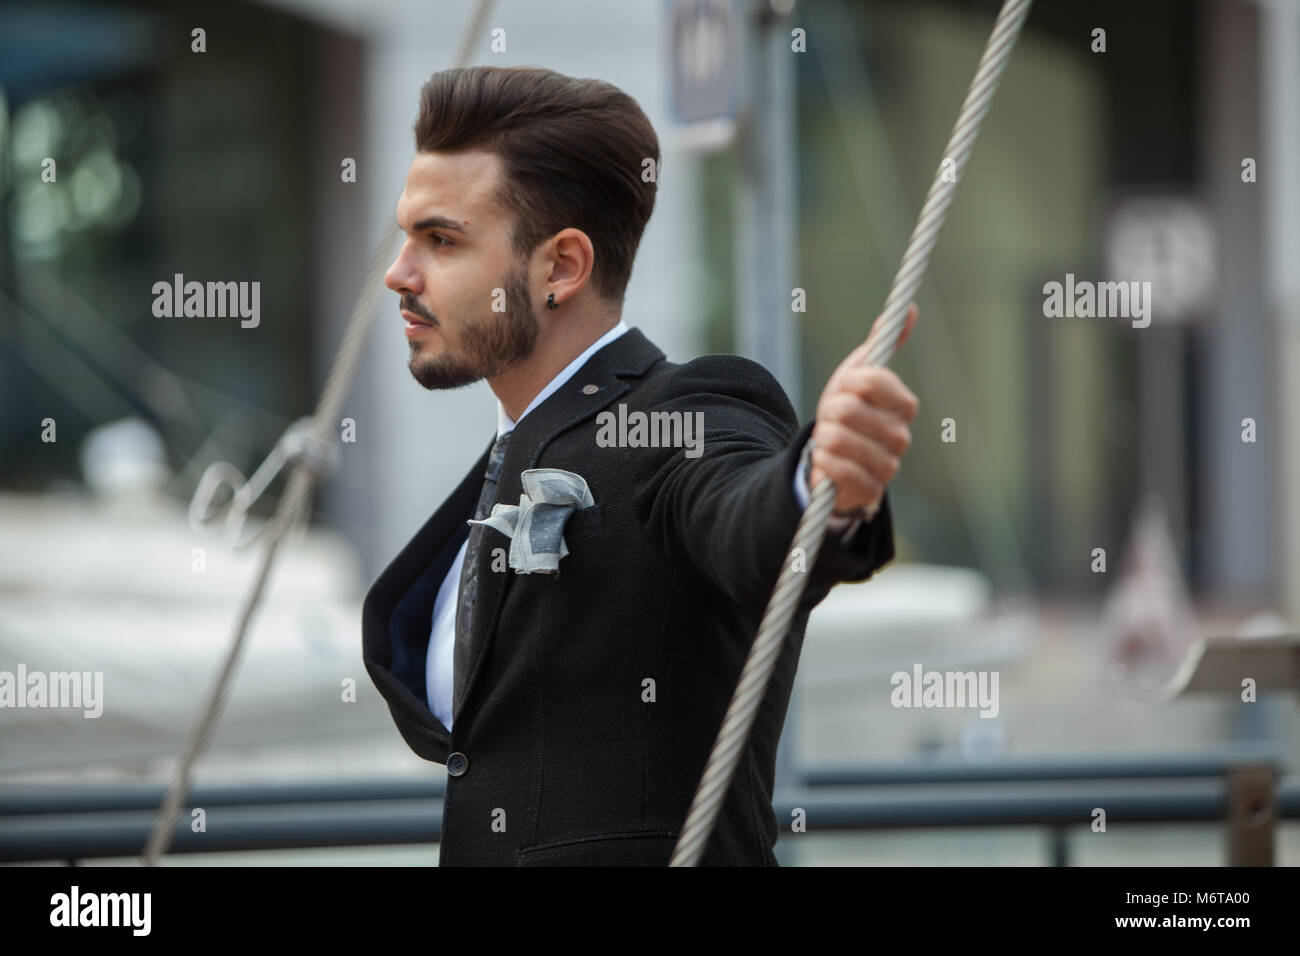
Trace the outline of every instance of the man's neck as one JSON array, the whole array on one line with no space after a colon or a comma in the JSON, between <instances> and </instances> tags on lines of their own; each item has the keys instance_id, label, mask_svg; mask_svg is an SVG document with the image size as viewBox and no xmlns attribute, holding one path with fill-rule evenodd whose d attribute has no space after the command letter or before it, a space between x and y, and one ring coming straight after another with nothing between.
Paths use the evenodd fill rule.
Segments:
<instances>
[{"instance_id":1,"label":"man's neck","mask_svg":"<svg viewBox=\"0 0 1300 956\"><path fill-rule=\"evenodd\" d=\"M597 328L562 325L554 329L555 338L544 346L541 342L529 358L488 381L489 385L511 419L517 421L535 397L572 361L602 336L618 324L620 317L616 315Z\"/></svg>"}]
</instances>

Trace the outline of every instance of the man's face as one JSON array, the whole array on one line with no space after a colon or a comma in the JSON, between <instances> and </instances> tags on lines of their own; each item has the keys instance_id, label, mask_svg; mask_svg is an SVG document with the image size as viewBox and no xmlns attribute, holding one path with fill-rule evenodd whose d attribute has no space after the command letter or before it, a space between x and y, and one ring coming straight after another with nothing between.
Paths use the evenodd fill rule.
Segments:
<instances>
[{"instance_id":1,"label":"man's face","mask_svg":"<svg viewBox=\"0 0 1300 956\"><path fill-rule=\"evenodd\" d=\"M528 262L518 259L508 243L512 217L493 197L500 173L499 159L492 152L472 151L452 153L416 153L397 207L397 221L406 238L385 279L386 286L401 295L400 307L410 348L410 371L425 389L455 388L497 375L532 354L540 325L529 294Z\"/></svg>"}]
</instances>

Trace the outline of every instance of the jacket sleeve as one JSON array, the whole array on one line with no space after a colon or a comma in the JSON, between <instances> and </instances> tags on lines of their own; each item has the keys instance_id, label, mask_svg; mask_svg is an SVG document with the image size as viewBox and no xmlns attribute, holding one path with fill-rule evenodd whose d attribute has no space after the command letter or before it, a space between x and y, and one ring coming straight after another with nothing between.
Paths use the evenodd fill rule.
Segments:
<instances>
[{"instance_id":1,"label":"jacket sleeve","mask_svg":"<svg viewBox=\"0 0 1300 956\"><path fill-rule=\"evenodd\" d=\"M674 561L685 564L738 604L760 610L765 607L787 555L802 511L793 492L794 473L814 423L799 426L793 407L772 374L756 363L737 356L709 355L672 370L648 400L647 412L679 412L703 423L703 438L697 457L688 457L686 449L638 449L627 458L635 470L636 510L650 540ZM873 521L863 523L847 539L829 531L814 562L807 562L809 579L801 607L815 605L840 581L863 581L895 557L892 524L887 492Z\"/></svg>"}]
</instances>

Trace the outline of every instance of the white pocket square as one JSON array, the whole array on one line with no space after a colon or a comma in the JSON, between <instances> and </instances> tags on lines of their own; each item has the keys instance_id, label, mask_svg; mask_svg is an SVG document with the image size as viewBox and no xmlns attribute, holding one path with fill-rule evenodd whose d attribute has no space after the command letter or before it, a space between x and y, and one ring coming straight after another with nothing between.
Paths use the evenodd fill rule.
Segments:
<instances>
[{"instance_id":1,"label":"white pocket square","mask_svg":"<svg viewBox=\"0 0 1300 956\"><path fill-rule=\"evenodd\" d=\"M518 505L496 504L485 519L470 519L470 524L479 524L496 529L511 539L508 565L518 573L558 573L558 562L569 553L562 531L571 513L595 505L585 480L578 474L556 468L527 469L521 473L522 492Z\"/></svg>"}]
</instances>

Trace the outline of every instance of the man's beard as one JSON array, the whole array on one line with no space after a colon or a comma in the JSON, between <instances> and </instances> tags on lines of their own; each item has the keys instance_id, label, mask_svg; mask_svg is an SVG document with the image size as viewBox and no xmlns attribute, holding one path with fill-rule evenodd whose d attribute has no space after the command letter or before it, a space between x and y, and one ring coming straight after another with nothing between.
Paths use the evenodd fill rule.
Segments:
<instances>
[{"instance_id":1,"label":"man's beard","mask_svg":"<svg viewBox=\"0 0 1300 956\"><path fill-rule=\"evenodd\" d=\"M469 321L462 326L458 341L453 346L449 341L442 354L432 357L423 357L418 339L411 341L410 371L420 385L430 390L459 388L485 378L494 377L532 354L539 331L539 324L529 299L525 271L522 267L510 275L504 286L506 310L501 313L490 313L490 319Z\"/></svg>"}]
</instances>

